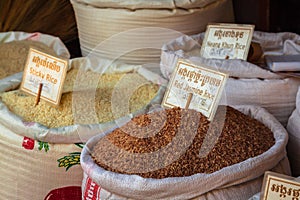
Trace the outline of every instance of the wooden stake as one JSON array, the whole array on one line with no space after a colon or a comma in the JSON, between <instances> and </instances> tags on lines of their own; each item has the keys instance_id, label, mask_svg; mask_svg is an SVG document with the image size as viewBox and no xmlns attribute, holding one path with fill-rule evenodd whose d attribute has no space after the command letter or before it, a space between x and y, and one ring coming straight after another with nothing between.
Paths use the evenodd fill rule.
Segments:
<instances>
[{"instance_id":1,"label":"wooden stake","mask_svg":"<svg viewBox=\"0 0 300 200\"><path fill-rule=\"evenodd\" d=\"M190 105L193 95L193 93L189 93L185 107L185 109L188 109Z\"/></svg>"},{"instance_id":2,"label":"wooden stake","mask_svg":"<svg viewBox=\"0 0 300 200\"><path fill-rule=\"evenodd\" d=\"M42 90L43 84L41 83L40 82L37 95L35 103L35 107L36 106L39 104L40 100L40 98Z\"/></svg>"}]
</instances>

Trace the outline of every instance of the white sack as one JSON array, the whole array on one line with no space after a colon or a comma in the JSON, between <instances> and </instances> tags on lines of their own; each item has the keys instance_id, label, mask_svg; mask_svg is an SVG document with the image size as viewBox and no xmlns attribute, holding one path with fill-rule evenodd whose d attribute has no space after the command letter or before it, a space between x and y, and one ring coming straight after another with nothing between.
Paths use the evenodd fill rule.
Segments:
<instances>
[{"instance_id":1,"label":"white sack","mask_svg":"<svg viewBox=\"0 0 300 200\"><path fill-rule=\"evenodd\" d=\"M300 84L300 79L285 76L276 74L262 68L256 65L243 60L234 59L230 60L214 59L207 59L200 57L200 51L203 39L204 39L204 33L191 36L183 36L163 46L160 65L162 74L165 78L169 79L179 58L186 59L196 64L202 64L213 67L221 72L228 73L230 77L225 87L225 98L222 99L221 103L231 105L256 105L267 109L272 114L285 126L286 126L288 119L295 107L295 99L298 88ZM265 55L297 54L300 50L300 36L292 33L267 33L255 31L253 37L252 41L260 44Z\"/></svg>"},{"instance_id":2,"label":"white sack","mask_svg":"<svg viewBox=\"0 0 300 200\"><path fill-rule=\"evenodd\" d=\"M10 32L0 32L0 43L6 43L14 41L27 40L37 41L43 43L54 50L55 53L59 56L65 58L70 58L70 55L68 50L64 44L60 39L61 38L50 35L42 33L37 32L33 33L29 33L17 31L12 31Z\"/></svg>"},{"instance_id":3,"label":"white sack","mask_svg":"<svg viewBox=\"0 0 300 200\"><path fill-rule=\"evenodd\" d=\"M10 112L0 99L0 124L7 127L7 128L16 133L21 134L27 137L36 139L37 140L45 141L55 143L70 143L85 142L92 136L100 132L111 129L111 127L115 127L116 123L113 121L105 123L100 124L84 125L79 125L77 124L65 127L51 128L50 129L38 123L34 123L29 127L26 126L21 118ZM107 69L107 64L112 62L107 60L101 59L100 62L96 59L82 58L78 58L70 61L70 66L78 67L83 70L92 70L97 71L101 73L105 71L112 73L113 72L128 72L134 70L142 75L147 79L151 81L160 85L165 84L165 80L159 76L145 69L140 66L134 65L128 65L117 63L112 64L110 68ZM12 89L16 89L21 81L21 77L20 74L16 74L8 78L0 81L0 92L4 92ZM131 114L127 117L131 117L136 114L140 112L144 112L149 109L151 105L160 104L164 93L164 87L162 86L159 90L157 95L154 98L144 110L141 110L136 113Z\"/></svg>"},{"instance_id":4,"label":"white sack","mask_svg":"<svg viewBox=\"0 0 300 200\"><path fill-rule=\"evenodd\" d=\"M86 142L89 138L105 130L116 126L116 122L109 122L101 124L87 125L77 125L55 128L48 128L36 122L25 122L18 116L10 112L4 103L0 99L0 175L1 179L0 184L0 195L3 199L34 200L46 199L58 191L69 192L77 194L81 186L83 172L79 161L82 148L82 143ZM126 65L114 63L110 69L105 68L111 62L102 60L98 64L97 59L79 58L70 61L70 67L77 67L83 70L91 70L101 72L105 71L110 73L136 71L154 82L162 84L162 78L144 69L140 66ZM0 80L0 93L10 90L18 88L22 78L22 74L20 73L7 78ZM161 86L158 94L149 104L160 104L164 90ZM137 112L145 112L148 108L147 106ZM68 196L68 200L76 197ZM134 113L129 116L130 118L136 114Z\"/></svg>"},{"instance_id":5,"label":"white sack","mask_svg":"<svg viewBox=\"0 0 300 200\"><path fill-rule=\"evenodd\" d=\"M80 192L82 178L82 170L79 163L80 153L83 147L80 147L75 144L70 144L41 143L41 141L36 140L32 140L22 135L22 132L13 132L1 124L0 125L0 156L1 160L0 165L0 174L1 178L0 185L1 188L0 193L1 199L36 200L41 200L46 199L46 195L52 195L54 190L58 190L62 191L68 188L73 193ZM58 166L63 162L65 166ZM29 130L31 124L27 124ZM69 166L68 170L65 169ZM71 199L74 199L70 196Z\"/></svg>"},{"instance_id":6,"label":"white sack","mask_svg":"<svg viewBox=\"0 0 300 200\"><path fill-rule=\"evenodd\" d=\"M206 193L205 194L192 199L195 200L213 200L211 199L240 200L238 199L244 200L253 194L261 189L262 184L263 180L263 176L257 178L247 182L237 185L219 189L213 190ZM82 193L83 197L92 197L96 200L100 200L104 199L108 200L123 199L130 199L123 196L119 196L108 191L102 188L98 185L89 177L84 173L82 185ZM289 162L286 156L276 167L271 170L272 171L283 174L289 174ZM253 196L251 200L260 200L254 197L259 197L259 193Z\"/></svg>"},{"instance_id":7,"label":"white sack","mask_svg":"<svg viewBox=\"0 0 300 200\"><path fill-rule=\"evenodd\" d=\"M101 137L105 136L105 133L95 136L88 141L81 154L81 165L84 171L85 175L82 187L83 189L83 194L85 193L87 177L90 177L95 183L101 187L100 195L103 195L109 199L113 198L130 199L189 199L193 198L204 199L215 197L218 199L242 199L249 198L256 193L260 191L261 179L265 171L270 170L276 167L278 171L290 175L290 170L288 161L286 158L286 152L285 148L287 143L288 138L287 133L283 126L271 115L266 110L262 108L250 106L237 107L240 111L257 119L271 129L274 134L275 144L266 152L256 157L248 159L244 161L222 169L210 174L197 174L186 177L175 177L160 179L143 178L136 175L128 175L116 173L105 170L97 165L93 160L90 154L91 150Z\"/></svg>"},{"instance_id":8,"label":"white sack","mask_svg":"<svg viewBox=\"0 0 300 200\"><path fill-rule=\"evenodd\" d=\"M155 8L159 9L166 8L164 9L184 8L186 9L191 8L200 8L204 7L209 4L214 2L218 0L192 0L194 1L186 0L147 0L149 1L141 0L134 0L136 1L128 0L78 0L78 2L82 2L97 7L108 8L106 7L117 8L139 9L150 8Z\"/></svg>"},{"instance_id":9,"label":"white sack","mask_svg":"<svg viewBox=\"0 0 300 200\"><path fill-rule=\"evenodd\" d=\"M287 147L288 154L291 165L292 172L293 176L300 176L300 87L297 94L296 103L296 108L293 112L288 121L287 130L289 134L289 141Z\"/></svg>"},{"instance_id":10,"label":"white sack","mask_svg":"<svg viewBox=\"0 0 300 200\"><path fill-rule=\"evenodd\" d=\"M231 0L213 0L179 1L163 0L132 1L112 0L108 1L104 0L70 0L74 9L77 25L82 55L86 56L92 52L101 57L112 59L118 59L126 63L142 64L149 63L159 63L160 52L162 45L184 34L190 35L199 33L205 30L207 23L223 21L224 22L234 22L234 17L233 8Z\"/></svg>"}]
</instances>

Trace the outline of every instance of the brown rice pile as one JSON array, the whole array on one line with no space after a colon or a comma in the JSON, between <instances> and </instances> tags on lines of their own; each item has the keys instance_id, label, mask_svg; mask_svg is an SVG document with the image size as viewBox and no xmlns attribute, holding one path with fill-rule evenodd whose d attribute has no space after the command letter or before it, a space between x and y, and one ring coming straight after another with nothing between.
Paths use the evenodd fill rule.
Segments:
<instances>
[{"instance_id":1,"label":"brown rice pile","mask_svg":"<svg viewBox=\"0 0 300 200\"><path fill-rule=\"evenodd\" d=\"M178 108L174 108L138 116L122 127L116 129L106 136L100 139L94 147L91 154L97 164L107 170L119 173L128 174L136 174L146 178L155 178L159 179L169 177L180 177L189 176L198 173L212 173L226 167L243 161L249 158L255 157L263 153L273 146L275 142L273 135L270 129L257 120L250 117L230 107L223 106L219 106L217 113L213 121L209 122L205 116L200 113L193 110L186 110ZM146 154L151 155L160 150L169 147L174 144L169 154L161 154L161 156L153 156L150 160L141 158ZM160 163L161 168L150 171L140 171L132 172L133 168L141 170L150 163L155 166ZM217 138L215 145L202 142L206 139ZM202 149L211 148L205 156L199 156L201 147ZM226 109L226 115L220 115L222 109ZM152 128L147 130L141 128L146 127L151 124ZM208 131L210 126L212 126L211 131ZM165 120L163 124L159 123ZM139 158L137 155L143 155ZM184 152L180 153L183 148ZM145 132L140 133L141 130Z\"/></svg>"}]
</instances>

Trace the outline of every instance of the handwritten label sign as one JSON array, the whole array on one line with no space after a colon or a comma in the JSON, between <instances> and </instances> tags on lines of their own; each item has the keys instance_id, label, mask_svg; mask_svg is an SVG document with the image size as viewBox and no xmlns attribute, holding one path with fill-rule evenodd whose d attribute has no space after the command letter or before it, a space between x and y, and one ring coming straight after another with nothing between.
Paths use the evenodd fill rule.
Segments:
<instances>
[{"instance_id":1,"label":"handwritten label sign","mask_svg":"<svg viewBox=\"0 0 300 200\"><path fill-rule=\"evenodd\" d=\"M173 73L167 90L163 99L162 105L169 108L177 106L183 108L188 108L196 110L200 112L208 118L208 120L212 120L213 118L225 84L227 79L228 75L208 68L207 66L197 66L189 63L182 60L179 60L175 69Z\"/></svg>"},{"instance_id":2,"label":"handwritten label sign","mask_svg":"<svg viewBox=\"0 0 300 200\"><path fill-rule=\"evenodd\" d=\"M205 58L228 59L242 59L246 61L249 50L251 42L254 29L254 25L249 25L227 24L211 24L207 26L204 40L201 49L200 55Z\"/></svg>"},{"instance_id":3,"label":"handwritten label sign","mask_svg":"<svg viewBox=\"0 0 300 200\"><path fill-rule=\"evenodd\" d=\"M295 178L288 176L268 171L264 174L264 178L261 195L261 200L284 200L282 199L291 200L300 200L300 182L295 180Z\"/></svg>"},{"instance_id":4,"label":"handwritten label sign","mask_svg":"<svg viewBox=\"0 0 300 200\"><path fill-rule=\"evenodd\" d=\"M39 92L40 85L42 84L42 89L40 92L40 98L46 101L55 105L58 105L60 101L63 83L66 75L67 69L67 61L57 58L34 49L30 48L28 56L23 75L23 78L20 89L32 95L36 96Z\"/></svg>"}]
</instances>

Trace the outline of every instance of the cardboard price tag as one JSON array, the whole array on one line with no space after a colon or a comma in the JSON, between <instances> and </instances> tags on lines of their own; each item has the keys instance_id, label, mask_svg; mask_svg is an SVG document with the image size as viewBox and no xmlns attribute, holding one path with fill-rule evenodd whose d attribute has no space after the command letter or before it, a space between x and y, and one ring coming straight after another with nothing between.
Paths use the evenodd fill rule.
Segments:
<instances>
[{"instance_id":1,"label":"cardboard price tag","mask_svg":"<svg viewBox=\"0 0 300 200\"><path fill-rule=\"evenodd\" d=\"M200 55L205 58L228 59L240 59L247 60L247 58L252 38L254 29L254 25L249 25L227 24L209 24L207 27L204 40L201 48Z\"/></svg>"},{"instance_id":2,"label":"cardboard price tag","mask_svg":"<svg viewBox=\"0 0 300 200\"><path fill-rule=\"evenodd\" d=\"M168 88L163 99L162 105L169 108L177 106L183 108L188 108L196 110L200 112L208 118L208 120L212 120L214 116L217 107L225 85L228 75L208 68L207 66L197 66L189 63L182 60L179 60L170 80Z\"/></svg>"},{"instance_id":3,"label":"cardboard price tag","mask_svg":"<svg viewBox=\"0 0 300 200\"><path fill-rule=\"evenodd\" d=\"M55 105L59 104L61 97L62 89L65 78L67 71L67 61L62 59L57 58L34 49L30 48L28 56L23 75L23 78L20 89L32 95L37 96L37 100L36 105L40 98L46 101Z\"/></svg>"},{"instance_id":4,"label":"cardboard price tag","mask_svg":"<svg viewBox=\"0 0 300 200\"><path fill-rule=\"evenodd\" d=\"M265 172L261 195L260 199L263 200L280 200L284 199L289 200L299 200L300 198L300 180L297 180L296 178L281 174L276 173L274 172L269 171Z\"/></svg>"}]
</instances>

